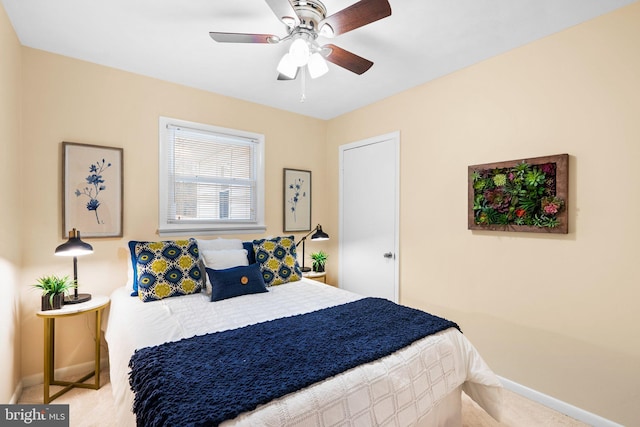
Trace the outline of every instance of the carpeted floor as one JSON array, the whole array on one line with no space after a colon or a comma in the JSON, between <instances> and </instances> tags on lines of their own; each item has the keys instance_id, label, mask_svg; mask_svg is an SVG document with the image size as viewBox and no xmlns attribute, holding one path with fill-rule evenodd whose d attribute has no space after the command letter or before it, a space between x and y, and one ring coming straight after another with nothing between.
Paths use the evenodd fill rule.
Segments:
<instances>
[{"instance_id":1,"label":"carpeted floor","mask_svg":"<svg viewBox=\"0 0 640 427\"><path fill-rule=\"evenodd\" d=\"M578 427L589 426L522 397L504 389L504 398L503 421L498 422L493 419L468 397L463 394L463 407L462 411L463 427L553 427L557 426ZM52 402L56 404L70 404L70 427L102 427L115 426L113 419L114 407L108 373L104 371L101 376L102 387L98 390L80 389L73 389ZM18 403L23 404L41 404L43 400L43 385L38 385L25 388ZM59 388L52 387L52 394Z\"/></svg>"},{"instance_id":2,"label":"carpeted floor","mask_svg":"<svg viewBox=\"0 0 640 427\"><path fill-rule=\"evenodd\" d=\"M502 422L497 422L491 417L472 400L463 393L463 401L462 413L463 427L552 427L560 426L563 427L589 427L589 425L576 420L525 398L504 388L503 393L503 407Z\"/></svg>"}]
</instances>

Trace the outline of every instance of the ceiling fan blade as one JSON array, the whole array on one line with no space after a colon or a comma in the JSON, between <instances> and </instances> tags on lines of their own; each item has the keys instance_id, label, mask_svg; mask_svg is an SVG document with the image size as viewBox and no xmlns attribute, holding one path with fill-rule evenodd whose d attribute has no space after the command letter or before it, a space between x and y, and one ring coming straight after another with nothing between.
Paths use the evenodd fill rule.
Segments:
<instances>
[{"instance_id":1,"label":"ceiling fan blade","mask_svg":"<svg viewBox=\"0 0 640 427\"><path fill-rule=\"evenodd\" d=\"M322 47L323 50L330 50L330 52L325 56L326 60L355 73L360 75L370 69L373 64L373 62L359 56L332 44L329 44Z\"/></svg>"},{"instance_id":2,"label":"ceiling fan blade","mask_svg":"<svg viewBox=\"0 0 640 427\"><path fill-rule=\"evenodd\" d=\"M322 20L318 25L321 34L327 36L343 34L347 32L384 18L391 15L391 8L387 0L360 0L352 5ZM328 25L332 30L323 29L323 25Z\"/></svg>"},{"instance_id":3,"label":"ceiling fan blade","mask_svg":"<svg viewBox=\"0 0 640 427\"><path fill-rule=\"evenodd\" d=\"M292 27L300 24L300 19L295 10L291 4L289 0L265 0L276 16L286 25Z\"/></svg>"},{"instance_id":4,"label":"ceiling fan blade","mask_svg":"<svg viewBox=\"0 0 640 427\"><path fill-rule=\"evenodd\" d=\"M227 43L276 43L280 40L278 36L267 34L256 34L236 33L214 32L209 32L212 39L218 42Z\"/></svg>"}]
</instances>

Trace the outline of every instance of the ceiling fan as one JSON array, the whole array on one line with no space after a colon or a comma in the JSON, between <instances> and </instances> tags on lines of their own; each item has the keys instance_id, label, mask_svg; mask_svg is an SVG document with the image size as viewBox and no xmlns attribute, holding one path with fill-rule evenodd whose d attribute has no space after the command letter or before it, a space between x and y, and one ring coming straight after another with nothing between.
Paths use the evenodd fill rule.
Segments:
<instances>
[{"instance_id":1,"label":"ceiling fan","mask_svg":"<svg viewBox=\"0 0 640 427\"><path fill-rule=\"evenodd\" d=\"M289 50L278 63L279 80L291 80L296 78L300 69L306 66L310 76L315 79L328 72L327 61L360 75L371 68L373 62L332 44L320 46L316 40L319 36L330 38L343 34L391 15L391 8L387 0L361 0L332 15L328 16L324 5L319 0L265 0L278 19L286 25L288 33L285 37L269 34L258 34L215 32L209 32L214 41L225 43L255 43L276 44L292 40Z\"/></svg>"}]
</instances>

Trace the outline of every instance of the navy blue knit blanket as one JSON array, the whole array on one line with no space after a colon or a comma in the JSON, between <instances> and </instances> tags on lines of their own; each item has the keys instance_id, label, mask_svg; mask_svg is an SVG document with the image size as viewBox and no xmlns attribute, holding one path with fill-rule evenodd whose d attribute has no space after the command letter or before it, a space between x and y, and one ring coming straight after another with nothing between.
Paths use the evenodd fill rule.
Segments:
<instances>
[{"instance_id":1,"label":"navy blue knit blanket","mask_svg":"<svg viewBox=\"0 0 640 427\"><path fill-rule=\"evenodd\" d=\"M240 328L180 340L137 350L130 360L130 385L135 394L133 409L139 426L214 426L265 403L401 349L424 337L452 327L460 328L453 322L379 298L366 298L357 301L304 314L277 319Z\"/></svg>"}]
</instances>

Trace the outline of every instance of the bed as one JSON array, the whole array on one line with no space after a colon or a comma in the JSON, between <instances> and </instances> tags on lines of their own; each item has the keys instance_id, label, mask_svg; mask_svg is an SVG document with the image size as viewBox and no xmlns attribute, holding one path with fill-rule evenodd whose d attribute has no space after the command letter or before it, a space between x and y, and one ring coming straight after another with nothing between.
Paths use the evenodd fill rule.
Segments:
<instances>
[{"instance_id":1,"label":"bed","mask_svg":"<svg viewBox=\"0 0 640 427\"><path fill-rule=\"evenodd\" d=\"M352 368L267 402L223 422L223 426L395 425L452 426L461 425L461 391L465 392L496 419L500 418L501 384L472 345L458 329L451 327L420 339L388 355ZM364 297L318 282L303 278L267 288L267 292L240 295L211 302L211 293L205 291L147 302L131 296L130 284L113 291L105 336L108 344L111 382L117 410L117 425L136 426L136 414L132 411L135 395L130 386L130 364L134 355L202 337L263 325L275 320L315 314L324 310L339 309L362 301ZM175 383L166 383L156 389L161 394L177 387ZM194 368L192 375L203 375Z\"/></svg>"}]
</instances>

